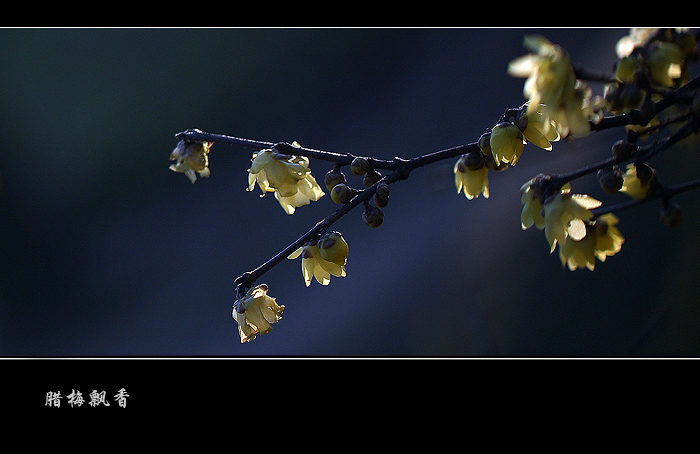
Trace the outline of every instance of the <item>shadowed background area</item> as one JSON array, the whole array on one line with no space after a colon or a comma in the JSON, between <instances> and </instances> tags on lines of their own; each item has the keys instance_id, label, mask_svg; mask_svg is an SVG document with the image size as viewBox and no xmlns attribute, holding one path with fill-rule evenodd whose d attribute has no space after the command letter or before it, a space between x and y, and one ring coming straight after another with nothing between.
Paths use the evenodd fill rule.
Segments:
<instances>
[{"instance_id":1,"label":"shadowed background area","mask_svg":"<svg viewBox=\"0 0 700 454\"><path fill-rule=\"evenodd\" d=\"M677 196L685 215L684 225L672 231L658 222L659 203L650 203L617 213L625 240L621 253L596 266L595 272L564 270L540 230L521 231L519 187L539 172L564 172L608 156L611 143L623 136L621 131L606 131L575 142L556 144L552 154L528 145L516 168L490 176L491 197L469 201L455 191L451 160L414 171L409 180L393 184L383 226L374 231L364 225L357 209L334 225L351 246L346 278L333 278L329 286L303 284L300 260L283 262L260 280L287 310L272 332L242 346L231 313L235 277L260 265L336 208L328 196L287 216L272 195L245 192L251 150L215 144L210 155L211 176L192 185L185 176L167 170L175 133L190 128L271 142L296 140L305 147L381 157L411 157L476 140L508 108L523 104L523 81L506 75L507 62L525 53L523 35L535 32L566 48L575 62L609 71L616 60L614 46L626 29L5 29L0 30L0 127L3 145L0 155L0 356L237 356L241 355L344 356L696 356L700 350L698 192ZM653 162L663 182L675 184L700 175L695 137ZM603 196L592 176L573 183L574 189L613 204L624 196ZM311 169L320 183L330 165L312 160ZM595 94L602 94L602 85L592 84Z\"/></svg>"}]
</instances>

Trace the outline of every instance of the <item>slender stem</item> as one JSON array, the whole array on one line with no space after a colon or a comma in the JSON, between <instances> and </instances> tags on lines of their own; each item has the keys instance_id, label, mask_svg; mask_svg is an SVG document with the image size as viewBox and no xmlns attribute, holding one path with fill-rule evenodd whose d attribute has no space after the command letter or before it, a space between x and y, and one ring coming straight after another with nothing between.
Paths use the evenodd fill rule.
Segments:
<instances>
[{"instance_id":1,"label":"slender stem","mask_svg":"<svg viewBox=\"0 0 700 454\"><path fill-rule=\"evenodd\" d=\"M602 207L591 210L595 217L598 217L604 214L624 209L644 203L653 200L660 198L670 199L672 197L683 192L695 189L700 188L700 179L656 190L653 193L642 199L632 199L615 205Z\"/></svg>"},{"instance_id":2,"label":"slender stem","mask_svg":"<svg viewBox=\"0 0 700 454\"><path fill-rule=\"evenodd\" d=\"M209 133L201 131L197 129L189 129L174 135L178 140L187 140L224 143L255 149L268 149L273 148L282 153L298 155L338 163L342 165L349 165L356 156L349 154L342 154L302 147L295 147L290 144L283 142L279 142L275 143L235 137L226 135Z\"/></svg>"},{"instance_id":3,"label":"slender stem","mask_svg":"<svg viewBox=\"0 0 700 454\"><path fill-rule=\"evenodd\" d=\"M237 278L235 282L241 288L248 288L260 277L265 273L281 262L300 247L321 235L333 224L354 208L359 205L370 199L376 191L379 181L370 187L362 191L348 202L317 224L304 234L270 259L252 271L245 273ZM389 185L403 178L401 174L397 172L380 179Z\"/></svg>"},{"instance_id":4,"label":"slender stem","mask_svg":"<svg viewBox=\"0 0 700 454\"><path fill-rule=\"evenodd\" d=\"M656 115L671 106L681 102L693 102L689 96L692 90L700 85L700 75L695 77L680 87L668 93L660 100L652 104L650 108L642 110L638 109L634 109L626 113L618 115L605 117L598 123L590 122L591 127L591 131L600 131L616 127L630 125L645 125Z\"/></svg>"},{"instance_id":5,"label":"slender stem","mask_svg":"<svg viewBox=\"0 0 700 454\"><path fill-rule=\"evenodd\" d=\"M440 160L458 156L468 151L479 149L477 143L471 143L446 149L408 160L396 158L392 161L381 161L395 170L370 187L362 191L348 202L317 224L304 234L270 259L252 271L245 273L237 278L235 282L239 287L239 294L245 289L250 288L255 281L265 273L284 260L288 256L306 243L321 235L333 224L354 208L370 199L375 193L379 183L391 184L407 178L412 170ZM194 140L207 140L198 138Z\"/></svg>"}]
</instances>

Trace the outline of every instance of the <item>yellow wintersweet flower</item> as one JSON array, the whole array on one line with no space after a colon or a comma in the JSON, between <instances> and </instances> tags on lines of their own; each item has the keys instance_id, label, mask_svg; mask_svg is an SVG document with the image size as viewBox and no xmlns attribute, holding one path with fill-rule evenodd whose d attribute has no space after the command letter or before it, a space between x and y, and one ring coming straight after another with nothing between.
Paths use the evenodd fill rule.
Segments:
<instances>
[{"instance_id":1,"label":"yellow wintersweet flower","mask_svg":"<svg viewBox=\"0 0 700 454\"><path fill-rule=\"evenodd\" d=\"M646 198L650 194L650 190L652 187L652 183L655 179L656 174L655 170L647 166L644 167L646 173L650 173L650 176L639 175L637 166L632 163L627 165L627 169L623 177L623 185L619 191L624 193L633 198L638 200Z\"/></svg>"},{"instance_id":2,"label":"yellow wintersweet flower","mask_svg":"<svg viewBox=\"0 0 700 454\"><path fill-rule=\"evenodd\" d=\"M682 68L684 61L683 53L678 45L674 43L655 41L648 50L644 62L654 80L661 85L668 87L674 87L674 79L680 78L682 74Z\"/></svg>"},{"instance_id":3,"label":"yellow wintersweet flower","mask_svg":"<svg viewBox=\"0 0 700 454\"><path fill-rule=\"evenodd\" d=\"M585 194L572 194L568 192L561 192L545 201L544 206L545 235L550 245L550 253L554 251L557 242L562 243L569 237L578 240L582 239L586 234L585 221L589 221L593 216L591 209L599 207L601 202Z\"/></svg>"},{"instance_id":4,"label":"yellow wintersweet flower","mask_svg":"<svg viewBox=\"0 0 700 454\"><path fill-rule=\"evenodd\" d=\"M579 136L587 134L590 130L588 120L591 115L590 90L586 89L585 85L577 81L567 53L559 46L552 43L542 36L527 35L524 40L524 46L534 52L518 58L510 62L508 72L512 77L527 78L524 86L523 93L529 100L527 114L531 114L540 109L546 121L553 120L556 124L559 134L563 137L570 135Z\"/></svg>"},{"instance_id":5,"label":"yellow wintersweet flower","mask_svg":"<svg viewBox=\"0 0 700 454\"><path fill-rule=\"evenodd\" d=\"M569 236L564 243L560 243L559 253L562 266L567 266L572 271L576 269L585 267L592 271L595 267L595 258L604 262L608 256L614 255L620 251L621 247L624 242L624 238L616 226L620 220L610 212L597 218L594 223L586 226L586 234L584 238L578 241Z\"/></svg>"},{"instance_id":6,"label":"yellow wintersweet flower","mask_svg":"<svg viewBox=\"0 0 700 454\"><path fill-rule=\"evenodd\" d=\"M208 142L198 141L188 142L180 140L175 149L171 152L170 159L178 161L169 167L170 170L185 174L190 180L194 184L196 180L196 171L202 177L207 177L211 174L208 165L208 153L213 142Z\"/></svg>"},{"instance_id":7,"label":"yellow wintersweet flower","mask_svg":"<svg viewBox=\"0 0 700 454\"><path fill-rule=\"evenodd\" d=\"M521 156L524 149L524 145L523 134L515 124L506 122L502 122L493 127L490 137L490 147L492 155L497 166L502 162L507 162L514 166Z\"/></svg>"},{"instance_id":8,"label":"yellow wintersweet flower","mask_svg":"<svg viewBox=\"0 0 700 454\"><path fill-rule=\"evenodd\" d=\"M263 192L262 197L268 192L274 192L276 198L284 210L290 215L294 213L296 208L318 200L323 196L324 192L311 174L308 158L304 157L284 155L270 149L266 149L254 154L249 172L249 182L248 191L253 191L256 181Z\"/></svg>"},{"instance_id":9,"label":"yellow wintersweet flower","mask_svg":"<svg viewBox=\"0 0 700 454\"><path fill-rule=\"evenodd\" d=\"M585 267L590 270L594 270L596 257L595 256L595 236L589 232L581 240L576 240L571 237L567 237L565 241L559 243L559 256L563 267L568 266L569 270L574 270Z\"/></svg>"},{"instance_id":10,"label":"yellow wintersweet flower","mask_svg":"<svg viewBox=\"0 0 700 454\"><path fill-rule=\"evenodd\" d=\"M550 178L546 175L541 174L527 182L520 187L521 199L523 205L523 209L521 213L521 226L523 230L528 229L534 225L540 230L544 229L545 225L543 210L542 195L540 191L540 185ZM570 184L566 183L561 189L562 193L568 193L570 189Z\"/></svg>"},{"instance_id":11,"label":"yellow wintersweet flower","mask_svg":"<svg viewBox=\"0 0 700 454\"><path fill-rule=\"evenodd\" d=\"M596 240L595 255L602 262L606 261L606 257L614 255L620 251L621 247L624 242L624 238L619 230L616 226L620 220L610 212L601 216L596 219L595 228L595 236Z\"/></svg>"},{"instance_id":12,"label":"yellow wintersweet flower","mask_svg":"<svg viewBox=\"0 0 700 454\"><path fill-rule=\"evenodd\" d=\"M525 141L533 144L538 147L548 151L552 150L551 142L555 142L559 140L560 136L556 128L555 122L550 119L545 118L541 110L543 106L541 104L538 108L530 113L524 113L518 121L517 124L524 137Z\"/></svg>"},{"instance_id":13,"label":"yellow wintersweet flower","mask_svg":"<svg viewBox=\"0 0 700 454\"><path fill-rule=\"evenodd\" d=\"M553 107L559 105L564 95L573 89L576 79L567 54L561 47L552 43L544 37L536 35L525 35L523 45L534 53L517 58L509 63L508 73L514 77L527 78L524 89L524 94L530 101L530 108L534 109L540 104Z\"/></svg>"},{"instance_id":14,"label":"yellow wintersweet flower","mask_svg":"<svg viewBox=\"0 0 700 454\"><path fill-rule=\"evenodd\" d=\"M489 198L488 168L485 164L484 155L479 151L463 155L455 164L453 170L455 177L455 183L458 193L463 190L466 198L470 200L483 194L485 198Z\"/></svg>"},{"instance_id":15,"label":"yellow wintersweet flower","mask_svg":"<svg viewBox=\"0 0 700 454\"><path fill-rule=\"evenodd\" d=\"M343 266L347 263L347 259L349 251L349 247L347 243L340 233L336 231L328 232L321 236L318 241L318 246L321 258L326 261L334 263L338 265Z\"/></svg>"},{"instance_id":16,"label":"yellow wintersweet flower","mask_svg":"<svg viewBox=\"0 0 700 454\"><path fill-rule=\"evenodd\" d=\"M302 257L302 273L307 287L311 284L313 276L322 285L328 285L330 282L330 275L341 277L346 276L345 264L341 264L326 260L322 257L318 246L318 242L313 241L301 247L287 257L290 259L295 259L300 256Z\"/></svg>"},{"instance_id":17,"label":"yellow wintersweet flower","mask_svg":"<svg viewBox=\"0 0 700 454\"><path fill-rule=\"evenodd\" d=\"M285 306L276 304L276 299L267 295L268 288L266 284L261 284L253 288L249 289L244 297L235 303L232 313L233 318L238 322L239 333L242 343L248 342L255 339L258 333L262 335L267 333L273 329L271 325L277 322L281 319Z\"/></svg>"}]
</instances>

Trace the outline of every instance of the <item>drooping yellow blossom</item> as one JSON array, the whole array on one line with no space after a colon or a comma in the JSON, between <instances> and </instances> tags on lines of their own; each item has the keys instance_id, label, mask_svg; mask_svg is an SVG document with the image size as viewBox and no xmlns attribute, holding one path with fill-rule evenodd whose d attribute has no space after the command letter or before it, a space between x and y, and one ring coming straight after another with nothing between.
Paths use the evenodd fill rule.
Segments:
<instances>
[{"instance_id":1,"label":"drooping yellow blossom","mask_svg":"<svg viewBox=\"0 0 700 454\"><path fill-rule=\"evenodd\" d=\"M312 241L301 247L287 257L290 259L295 259L300 256L302 257L302 274L307 288L311 283L314 276L321 285L328 285L330 282L330 276L344 277L346 274L345 265L325 260L321 255L317 242Z\"/></svg>"},{"instance_id":2,"label":"drooping yellow blossom","mask_svg":"<svg viewBox=\"0 0 700 454\"><path fill-rule=\"evenodd\" d=\"M485 198L489 198L488 168L485 164L485 161L482 153L478 151L473 154L478 154L477 158L473 158L471 153L463 155L455 164L453 170L455 177L455 183L458 193L463 190L465 197L470 200L483 194Z\"/></svg>"},{"instance_id":3,"label":"drooping yellow blossom","mask_svg":"<svg viewBox=\"0 0 700 454\"><path fill-rule=\"evenodd\" d=\"M650 46L647 52L644 60L644 64L648 69L654 81L666 87L674 87L674 80L681 77L684 60L684 56L679 46L674 43L655 41Z\"/></svg>"},{"instance_id":4,"label":"drooping yellow blossom","mask_svg":"<svg viewBox=\"0 0 700 454\"><path fill-rule=\"evenodd\" d=\"M308 157L292 156L282 154L270 149L253 154L252 164L249 170L249 180L248 191L253 191L256 181L263 192L262 197L267 192L274 192L276 198L287 214L293 214L296 208L318 200L323 196L324 192L311 174Z\"/></svg>"},{"instance_id":5,"label":"drooping yellow blossom","mask_svg":"<svg viewBox=\"0 0 700 454\"><path fill-rule=\"evenodd\" d=\"M255 339L258 333L262 335L267 333L273 329L271 325L277 322L281 319L285 306L276 304L276 299L267 295L268 288L266 284L261 284L248 290L245 296L240 300L235 303L232 313L233 318L238 322L238 326L241 343L248 342Z\"/></svg>"},{"instance_id":6,"label":"drooping yellow blossom","mask_svg":"<svg viewBox=\"0 0 700 454\"><path fill-rule=\"evenodd\" d=\"M577 81L567 53L559 46L552 43L543 37L532 35L526 35L524 41L524 46L534 52L518 58L510 62L508 72L512 76L527 79L524 86L523 93L529 100L527 114L531 114L540 108L546 122L552 120L556 123L557 130L562 137L570 135L579 136L587 134L590 130L589 119L591 115L590 90L585 90L585 85Z\"/></svg>"},{"instance_id":7,"label":"drooping yellow blossom","mask_svg":"<svg viewBox=\"0 0 700 454\"><path fill-rule=\"evenodd\" d=\"M208 165L208 153L213 142L194 141L190 142L184 140L180 140L175 148L171 153L170 160L177 160L175 164L170 165L169 169L176 172L185 174L190 180L194 184L196 180L196 172L202 177L207 177L211 174Z\"/></svg>"},{"instance_id":8,"label":"drooping yellow blossom","mask_svg":"<svg viewBox=\"0 0 700 454\"><path fill-rule=\"evenodd\" d=\"M542 195L540 189L540 185L550 178L546 175L540 174L527 182L520 187L521 199L523 205L523 209L521 213L521 226L523 230L528 229L534 225L541 230L545 228L545 222L543 212L543 208ZM562 194L570 192L570 184L566 183L561 189Z\"/></svg>"},{"instance_id":9,"label":"drooping yellow blossom","mask_svg":"<svg viewBox=\"0 0 700 454\"><path fill-rule=\"evenodd\" d=\"M502 122L493 127L490 138L490 145L492 156L497 166L502 162L507 162L514 166L521 156L524 149L524 145L523 134L515 124L506 122Z\"/></svg>"},{"instance_id":10,"label":"drooping yellow blossom","mask_svg":"<svg viewBox=\"0 0 700 454\"><path fill-rule=\"evenodd\" d=\"M544 205L545 235L550 245L550 253L554 251L557 242L562 243L569 237L578 240L582 239L586 234L585 222L590 220L593 216L591 209L599 207L601 202L585 194L572 194L568 192L561 192L545 201Z\"/></svg>"},{"instance_id":11,"label":"drooping yellow blossom","mask_svg":"<svg viewBox=\"0 0 700 454\"><path fill-rule=\"evenodd\" d=\"M336 231L326 233L319 238L318 245L320 255L322 259L336 264L342 266L346 264L349 251L349 247L347 243L340 233Z\"/></svg>"},{"instance_id":12,"label":"drooping yellow blossom","mask_svg":"<svg viewBox=\"0 0 700 454\"><path fill-rule=\"evenodd\" d=\"M655 177L655 170L647 167L650 171L650 177L639 176L637 167L633 163L627 164L627 169L623 177L623 185L619 191L622 192L631 197L638 200L646 198L650 194L651 184Z\"/></svg>"},{"instance_id":13,"label":"drooping yellow blossom","mask_svg":"<svg viewBox=\"0 0 700 454\"><path fill-rule=\"evenodd\" d=\"M560 136L556 128L555 122L550 119L546 119L541 110L543 106L541 104L538 108L530 113L524 113L518 121L517 124L523 134L525 141L545 150L551 151L552 147L551 143L559 140Z\"/></svg>"},{"instance_id":14,"label":"drooping yellow blossom","mask_svg":"<svg viewBox=\"0 0 700 454\"><path fill-rule=\"evenodd\" d=\"M602 262L604 262L608 256L614 255L620 251L621 247L624 242L624 238L616 226L619 221L617 217L610 213L598 217L594 222L595 223L586 225L586 235L578 241L570 236L566 238L565 242L559 244L559 255L563 266L567 266L572 271L576 269L585 267L592 271L595 267L595 262L596 258Z\"/></svg>"},{"instance_id":15,"label":"drooping yellow blossom","mask_svg":"<svg viewBox=\"0 0 700 454\"><path fill-rule=\"evenodd\" d=\"M596 240L595 255L602 262L606 261L606 257L614 255L620 251L621 247L624 242L624 238L619 230L616 226L620 220L610 212L601 216L596 219L595 228L595 236Z\"/></svg>"},{"instance_id":16,"label":"drooping yellow blossom","mask_svg":"<svg viewBox=\"0 0 700 454\"><path fill-rule=\"evenodd\" d=\"M567 92L573 90L576 78L570 63L567 53L559 46L555 45L545 38L537 35L525 35L523 45L534 53L517 58L509 63L508 73L514 77L527 78L524 89L524 94L530 101L529 108L534 109L540 104L547 106L558 106Z\"/></svg>"}]
</instances>

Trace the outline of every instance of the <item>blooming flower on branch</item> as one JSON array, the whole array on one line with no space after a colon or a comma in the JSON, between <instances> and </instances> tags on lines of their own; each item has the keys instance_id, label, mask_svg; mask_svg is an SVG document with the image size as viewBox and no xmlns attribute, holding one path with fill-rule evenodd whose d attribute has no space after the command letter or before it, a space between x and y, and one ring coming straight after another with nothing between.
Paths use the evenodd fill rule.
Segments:
<instances>
[{"instance_id":1,"label":"blooming flower on branch","mask_svg":"<svg viewBox=\"0 0 700 454\"><path fill-rule=\"evenodd\" d=\"M572 271L576 269L585 267L592 271L595 267L596 258L602 262L604 262L608 256L614 255L620 251L621 247L624 242L624 238L616 226L619 221L617 217L610 213L598 217L594 222L595 223L586 225L586 234L583 239L577 240L570 236L566 238L565 242L559 244L559 255L563 266L567 266Z\"/></svg>"},{"instance_id":2,"label":"blooming flower on branch","mask_svg":"<svg viewBox=\"0 0 700 454\"><path fill-rule=\"evenodd\" d=\"M514 166L517 162L522 154L524 149L524 143L522 131L515 124L507 122L502 122L493 127L490 138L490 147L492 155L497 166L504 162L509 163Z\"/></svg>"},{"instance_id":3,"label":"blooming flower on branch","mask_svg":"<svg viewBox=\"0 0 700 454\"><path fill-rule=\"evenodd\" d=\"M484 155L479 150L462 156L455 164L453 169L455 176L455 183L458 193L463 190L466 198L470 200L483 194L485 198L489 198L488 173L489 170L485 163Z\"/></svg>"},{"instance_id":4,"label":"blooming flower on branch","mask_svg":"<svg viewBox=\"0 0 700 454\"><path fill-rule=\"evenodd\" d=\"M529 113L523 113L516 123L524 136L525 141L545 150L551 151L552 147L551 143L559 140L560 136L556 128L556 123L550 119L546 119L542 112L543 105L539 105L537 109Z\"/></svg>"},{"instance_id":5,"label":"blooming flower on branch","mask_svg":"<svg viewBox=\"0 0 700 454\"><path fill-rule=\"evenodd\" d=\"M255 339L258 333L265 334L272 330L272 325L281 319L285 306L276 304L276 299L267 295L268 288L266 284L261 284L248 290L244 297L234 303L232 314L233 318L238 322L238 326L241 343L248 342Z\"/></svg>"},{"instance_id":6,"label":"blooming flower on branch","mask_svg":"<svg viewBox=\"0 0 700 454\"><path fill-rule=\"evenodd\" d=\"M550 245L550 252L554 251L557 242L562 243L569 237L578 240L582 239L586 234L586 227L585 222L590 220L593 216L591 209L599 207L601 202L585 194L572 194L564 189L544 202L544 207L545 235Z\"/></svg>"},{"instance_id":7,"label":"blooming flower on branch","mask_svg":"<svg viewBox=\"0 0 700 454\"><path fill-rule=\"evenodd\" d=\"M632 163L627 165L627 169L623 177L623 184L620 191L637 200L646 198L651 192L651 190L656 178L656 171L647 165L642 166L641 170L635 165Z\"/></svg>"},{"instance_id":8,"label":"blooming flower on branch","mask_svg":"<svg viewBox=\"0 0 700 454\"><path fill-rule=\"evenodd\" d=\"M266 149L254 154L249 172L249 180L248 191L253 191L256 181L263 193L261 197L267 192L274 192L276 198L287 214L293 214L296 208L318 200L323 196L324 192L311 174L308 158L299 156L291 156L279 153L271 149Z\"/></svg>"},{"instance_id":9,"label":"blooming flower on branch","mask_svg":"<svg viewBox=\"0 0 700 454\"><path fill-rule=\"evenodd\" d=\"M647 50L644 61L645 66L647 67L654 81L666 87L674 87L674 79L679 79L682 74L682 69L684 62L684 56L679 46L674 43L656 41L651 44Z\"/></svg>"},{"instance_id":10,"label":"blooming flower on branch","mask_svg":"<svg viewBox=\"0 0 700 454\"><path fill-rule=\"evenodd\" d=\"M196 171L202 177L207 177L211 174L208 165L208 153L213 142L191 141L180 140L170 156L170 160L176 160L177 162L169 167L173 171L185 174L190 180L194 184L196 180Z\"/></svg>"},{"instance_id":11,"label":"blooming flower on branch","mask_svg":"<svg viewBox=\"0 0 700 454\"><path fill-rule=\"evenodd\" d=\"M323 258L318 245L319 241L311 241L300 248L288 256L288 259L295 259L302 256L302 273L306 286L310 286L313 277L322 285L328 285L330 282L330 276L346 277L345 260L338 259L335 261L330 261ZM347 251L345 256L347 259Z\"/></svg>"},{"instance_id":12,"label":"blooming flower on branch","mask_svg":"<svg viewBox=\"0 0 700 454\"><path fill-rule=\"evenodd\" d=\"M521 199L523 205L523 209L521 213L521 226L523 230L528 229L534 225L541 230L545 228L545 222L543 212L543 195L540 190L541 184L549 179L549 176L541 174L527 182L520 187ZM567 192L570 190L570 186L567 182L561 190Z\"/></svg>"},{"instance_id":13,"label":"blooming flower on branch","mask_svg":"<svg viewBox=\"0 0 700 454\"><path fill-rule=\"evenodd\" d=\"M540 36L529 35L524 38L524 46L534 52L518 58L510 62L508 72L512 76L526 79L523 91L524 95L529 99L527 114L531 114L540 108L545 122L553 120L556 124L559 133L563 138L569 135L580 136L590 132L589 118L593 114L590 99L590 90L586 89L585 85L577 81L567 53L559 46Z\"/></svg>"}]
</instances>

